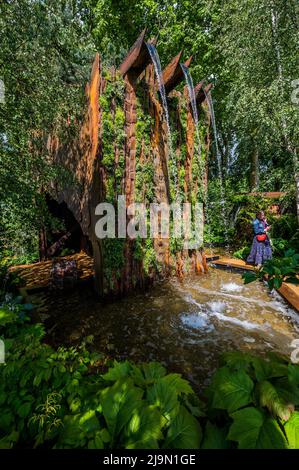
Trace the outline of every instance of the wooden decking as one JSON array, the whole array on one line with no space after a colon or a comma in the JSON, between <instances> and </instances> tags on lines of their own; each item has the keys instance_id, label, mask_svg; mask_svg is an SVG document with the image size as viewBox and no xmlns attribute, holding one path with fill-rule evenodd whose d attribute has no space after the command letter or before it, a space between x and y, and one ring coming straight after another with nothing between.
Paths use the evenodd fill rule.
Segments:
<instances>
[{"instance_id":1,"label":"wooden decking","mask_svg":"<svg viewBox=\"0 0 299 470\"><path fill-rule=\"evenodd\" d=\"M245 270L254 270L253 266L249 264L246 264L243 260L230 258L228 257L222 256L218 259L213 261L213 263L217 266L224 266Z\"/></svg>"},{"instance_id":2,"label":"wooden decking","mask_svg":"<svg viewBox=\"0 0 299 470\"><path fill-rule=\"evenodd\" d=\"M22 280L23 288L27 291L46 288L50 283L52 260L26 265L19 265L10 268L10 272L16 272ZM72 260L76 260L79 273L79 280L84 281L93 277L93 260L83 252L80 253L56 259ZM224 267L242 270L255 270L253 266L247 264L242 260L230 258L226 256L215 256L211 257L207 257L207 261L217 267ZM292 284L284 283L278 291L290 304L295 309L299 312L299 287Z\"/></svg>"},{"instance_id":3,"label":"wooden decking","mask_svg":"<svg viewBox=\"0 0 299 470\"><path fill-rule=\"evenodd\" d=\"M27 265L20 265L11 267L8 271L16 273L21 278L23 286L27 291L34 289L46 288L50 283L52 260L40 262ZM77 264L79 279L81 281L87 280L93 276L93 259L83 252L81 252L76 254L58 258L56 260L75 260Z\"/></svg>"},{"instance_id":4,"label":"wooden decking","mask_svg":"<svg viewBox=\"0 0 299 470\"><path fill-rule=\"evenodd\" d=\"M281 287L278 291L289 303L291 306L299 312L299 286L287 283L283 283ZM210 261L217 267L225 267L244 270L252 270L256 269L251 265L247 264L243 260L235 259L227 257L219 257L219 259L214 260Z\"/></svg>"}]
</instances>

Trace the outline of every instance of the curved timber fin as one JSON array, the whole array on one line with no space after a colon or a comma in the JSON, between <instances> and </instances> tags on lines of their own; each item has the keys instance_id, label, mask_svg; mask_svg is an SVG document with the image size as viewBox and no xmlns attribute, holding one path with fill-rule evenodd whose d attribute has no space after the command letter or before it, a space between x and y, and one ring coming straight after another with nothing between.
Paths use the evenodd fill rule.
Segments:
<instances>
[{"instance_id":1,"label":"curved timber fin","mask_svg":"<svg viewBox=\"0 0 299 470\"><path fill-rule=\"evenodd\" d=\"M165 68L162 73L163 74L163 78L166 94L168 94L183 80L184 76L183 72L180 65L180 61L183 51L182 49L172 60Z\"/></svg>"},{"instance_id":2,"label":"curved timber fin","mask_svg":"<svg viewBox=\"0 0 299 470\"><path fill-rule=\"evenodd\" d=\"M141 33L127 54L125 58L119 68L120 72L123 76L130 72L137 77L138 77L148 64L150 61L150 56L146 44L145 40L145 36L147 31L146 27Z\"/></svg>"}]
</instances>

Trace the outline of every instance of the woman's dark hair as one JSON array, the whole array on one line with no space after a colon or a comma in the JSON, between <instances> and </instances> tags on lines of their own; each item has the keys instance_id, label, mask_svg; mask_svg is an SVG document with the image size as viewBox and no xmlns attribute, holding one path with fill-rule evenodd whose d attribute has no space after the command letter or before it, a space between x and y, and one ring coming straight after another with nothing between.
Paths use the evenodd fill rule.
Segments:
<instances>
[{"instance_id":1,"label":"woman's dark hair","mask_svg":"<svg viewBox=\"0 0 299 470\"><path fill-rule=\"evenodd\" d=\"M260 219L259 218L263 213L264 215L264 211L263 210L259 210L256 214L256 218Z\"/></svg>"}]
</instances>

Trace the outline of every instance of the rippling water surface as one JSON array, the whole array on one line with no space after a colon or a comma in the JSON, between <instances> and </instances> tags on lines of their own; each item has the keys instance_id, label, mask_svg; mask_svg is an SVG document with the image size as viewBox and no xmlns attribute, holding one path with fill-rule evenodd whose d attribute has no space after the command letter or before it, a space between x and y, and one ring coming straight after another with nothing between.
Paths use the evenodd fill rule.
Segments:
<instances>
[{"instance_id":1,"label":"rippling water surface","mask_svg":"<svg viewBox=\"0 0 299 470\"><path fill-rule=\"evenodd\" d=\"M241 275L222 270L213 269L206 275L190 277L181 282L177 279L173 279L156 286L146 293L138 293L119 301L104 306L95 299L91 289L86 287L73 292L37 294L31 299L38 304L38 316L45 323L54 344L64 344L77 343L85 336L94 334L94 348L118 359L131 358L138 361L160 360L171 370L183 373L197 388L206 383L217 364L221 352L235 350L251 351L261 354L271 351L289 355L292 350L290 344L294 338L299 338L299 316L276 294L270 294L266 286L259 282L244 286Z\"/></svg>"}]
</instances>

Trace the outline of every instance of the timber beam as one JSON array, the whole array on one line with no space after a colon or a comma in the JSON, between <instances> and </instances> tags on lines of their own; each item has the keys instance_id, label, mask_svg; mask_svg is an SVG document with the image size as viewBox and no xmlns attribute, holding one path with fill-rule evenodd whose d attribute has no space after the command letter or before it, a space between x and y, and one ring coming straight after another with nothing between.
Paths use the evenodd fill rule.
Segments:
<instances>
[{"instance_id":1,"label":"timber beam","mask_svg":"<svg viewBox=\"0 0 299 470\"><path fill-rule=\"evenodd\" d=\"M165 68L162 73L165 89L167 96L184 78L184 74L180 64L180 61L183 51L180 51ZM188 60L184 64L187 68L190 64L193 56L190 56Z\"/></svg>"},{"instance_id":2,"label":"timber beam","mask_svg":"<svg viewBox=\"0 0 299 470\"><path fill-rule=\"evenodd\" d=\"M146 27L139 36L129 51L121 65L120 64L119 70L122 76L124 76L129 73L133 75L137 78L151 61L151 58L145 41Z\"/></svg>"}]
</instances>

